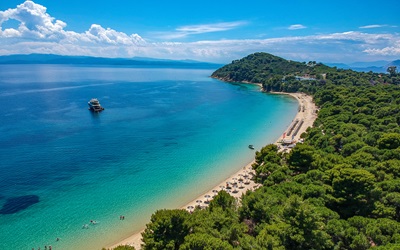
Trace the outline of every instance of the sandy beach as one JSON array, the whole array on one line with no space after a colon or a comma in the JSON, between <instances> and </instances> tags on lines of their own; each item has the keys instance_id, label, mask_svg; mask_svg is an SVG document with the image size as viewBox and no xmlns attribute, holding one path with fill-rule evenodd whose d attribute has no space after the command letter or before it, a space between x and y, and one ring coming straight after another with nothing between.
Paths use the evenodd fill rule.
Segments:
<instances>
[{"instance_id":1,"label":"sandy beach","mask_svg":"<svg viewBox=\"0 0 400 250\"><path fill-rule=\"evenodd\" d=\"M209 191L194 199L180 209L186 209L190 212L197 206L205 207L215 194L222 189L228 192L239 201L242 194L249 190L253 190L259 187L260 184L257 184L252 181L253 171L251 167L254 161L248 164L237 172L217 185ZM276 92L275 94L287 94L297 99L299 103L299 109L291 124L281 135L277 135L277 139L275 143L279 145L283 138L283 134L290 134L286 137L293 141L299 141L301 134L306 131L307 128L312 126L317 116L317 108L314 103L311 96L301 93L288 93ZM127 245L134 246L136 250L141 249L141 236L142 230L119 242L108 246L109 250L121 245ZM281 149L290 150L289 148L281 147ZM291 134L292 131L296 131L296 133Z\"/></svg>"}]
</instances>

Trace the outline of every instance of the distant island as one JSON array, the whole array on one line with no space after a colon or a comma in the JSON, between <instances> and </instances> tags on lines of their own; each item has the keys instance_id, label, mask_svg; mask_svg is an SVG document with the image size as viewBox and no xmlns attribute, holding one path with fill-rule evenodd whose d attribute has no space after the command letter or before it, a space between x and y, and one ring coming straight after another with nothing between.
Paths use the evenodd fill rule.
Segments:
<instances>
[{"instance_id":1,"label":"distant island","mask_svg":"<svg viewBox=\"0 0 400 250\"><path fill-rule=\"evenodd\" d=\"M282 152L275 144L267 145L255 153L255 162L252 166L255 173L254 180L262 186L254 191L248 191L239 201L221 190L210 202L207 208L197 208L191 213L185 210L160 210L155 212L142 234L143 242L142 249L335 249L400 249L400 75L394 65L385 73L359 72L331 67L315 62L294 62L265 53L256 53L224 66L213 73L212 77L229 82L245 82L261 84L266 92L302 92L312 96L319 110L314 126L301 135L302 139L289 153ZM129 246L122 246L116 249L135 249Z\"/></svg>"},{"instance_id":2,"label":"distant island","mask_svg":"<svg viewBox=\"0 0 400 250\"><path fill-rule=\"evenodd\" d=\"M0 56L0 64L62 64L85 65L110 65L144 67L152 67L156 66L161 67L195 68L215 69L222 66L221 64L217 64L190 60L173 60L149 58L137 57L139 58L107 58L101 57L79 56L68 56L49 54L20 54L16 55L12 55Z\"/></svg>"}]
</instances>

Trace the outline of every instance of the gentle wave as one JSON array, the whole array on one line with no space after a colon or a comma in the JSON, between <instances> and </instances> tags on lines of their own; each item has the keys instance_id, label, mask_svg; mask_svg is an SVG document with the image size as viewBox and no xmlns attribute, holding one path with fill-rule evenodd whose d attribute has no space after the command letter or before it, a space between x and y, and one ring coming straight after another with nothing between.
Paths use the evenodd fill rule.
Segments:
<instances>
[{"instance_id":1,"label":"gentle wave","mask_svg":"<svg viewBox=\"0 0 400 250\"><path fill-rule=\"evenodd\" d=\"M102 83L100 84L96 84L82 85L76 86L60 87L54 88L40 89L20 90L21 91L6 92L0 93L0 96L13 96L21 94L25 94L36 93L47 92L58 91L67 90L85 88L101 86L112 85L115 83Z\"/></svg>"}]
</instances>

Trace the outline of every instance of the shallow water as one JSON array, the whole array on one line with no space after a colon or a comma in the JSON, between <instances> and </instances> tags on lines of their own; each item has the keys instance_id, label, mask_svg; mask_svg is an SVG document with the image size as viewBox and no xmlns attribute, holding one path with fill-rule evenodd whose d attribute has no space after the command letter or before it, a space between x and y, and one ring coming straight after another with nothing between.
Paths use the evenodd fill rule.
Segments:
<instances>
[{"instance_id":1,"label":"shallow water","mask_svg":"<svg viewBox=\"0 0 400 250\"><path fill-rule=\"evenodd\" d=\"M229 84L209 78L213 70L189 69L66 66L58 65L0 65L0 72L0 168L0 209L6 207L10 212L0 212L0 249L30 249L52 245L53 249L99 249L142 228L155 210L163 208L178 208L215 185L251 161L255 153L246 146L253 144L257 149L276 140L290 123L297 111L297 101L287 96L263 94L255 85ZM95 96L106 109L97 115L87 110L87 101ZM119 220L119 215L125 215L125 220ZM92 226L91 219L99 222ZM82 228L87 223L88 229Z\"/></svg>"}]
</instances>

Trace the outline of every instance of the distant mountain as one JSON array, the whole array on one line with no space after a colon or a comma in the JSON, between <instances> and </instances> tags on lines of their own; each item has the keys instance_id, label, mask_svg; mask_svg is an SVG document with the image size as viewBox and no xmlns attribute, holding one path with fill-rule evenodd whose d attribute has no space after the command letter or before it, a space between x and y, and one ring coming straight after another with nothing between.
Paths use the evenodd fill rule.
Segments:
<instances>
[{"instance_id":1,"label":"distant mountain","mask_svg":"<svg viewBox=\"0 0 400 250\"><path fill-rule=\"evenodd\" d=\"M371 71L377 73L386 73L387 67L381 67L371 66L369 67L360 67L362 68L356 67L352 67L348 68L351 69L355 71L362 72L367 72Z\"/></svg>"},{"instance_id":2,"label":"distant mountain","mask_svg":"<svg viewBox=\"0 0 400 250\"><path fill-rule=\"evenodd\" d=\"M336 67L342 69L350 69L350 66L348 64L340 63L323 63L326 65L330 67Z\"/></svg>"},{"instance_id":3,"label":"distant mountain","mask_svg":"<svg viewBox=\"0 0 400 250\"><path fill-rule=\"evenodd\" d=\"M400 60L392 61L386 61L380 60L382 61L364 62L357 62L345 64L343 63L323 63L331 67L335 67L343 69L351 69L355 71L362 72L367 72L371 71L377 73L387 73L386 69L390 66L396 66L400 69Z\"/></svg>"},{"instance_id":4,"label":"distant mountain","mask_svg":"<svg viewBox=\"0 0 400 250\"><path fill-rule=\"evenodd\" d=\"M390 66L396 66L398 69L399 71L400 65L400 59L398 60L393 61L386 65L385 66L386 68Z\"/></svg>"},{"instance_id":5,"label":"distant mountain","mask_svg":"<svg viewBox=\"0 0 400 250\"><path fill-rule=\"evenodd\" d=\"M184 68L188 67L193 68L207 68L213 69L223 65L218 64L203 62L188 60L175 60L161 59L137 57L131 58L106 58L100 57L78 56L66 56L50 54L30 54L26 55L20 54L0 56L0 64L64 64L87 65L117 65L124 66L147 67L155 66L164 67Z\"/></svg>"}]
</instances>

